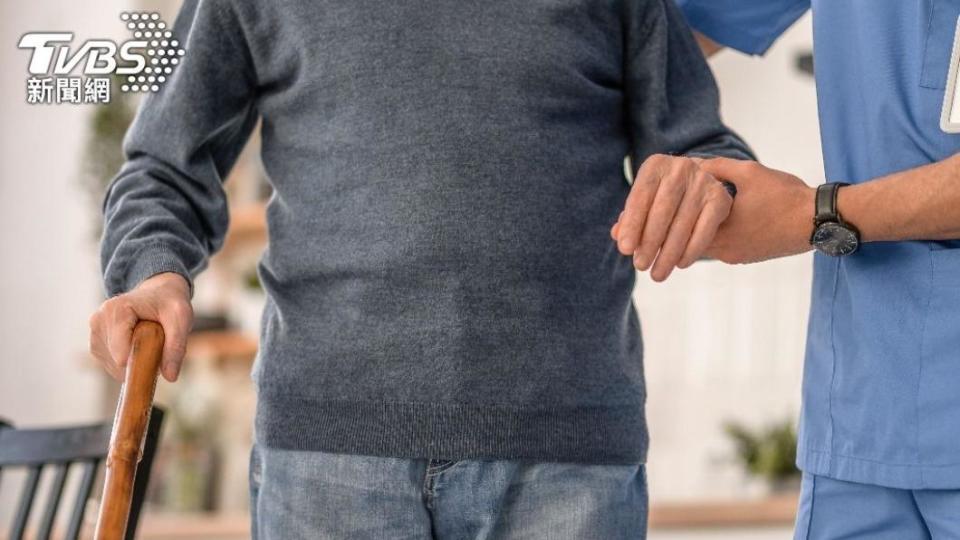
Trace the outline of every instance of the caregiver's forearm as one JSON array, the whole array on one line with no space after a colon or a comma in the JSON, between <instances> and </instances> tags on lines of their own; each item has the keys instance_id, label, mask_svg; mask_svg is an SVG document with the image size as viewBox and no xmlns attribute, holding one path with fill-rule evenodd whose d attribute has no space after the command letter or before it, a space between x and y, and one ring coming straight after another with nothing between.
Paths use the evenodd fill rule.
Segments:
<instances>
[{"instance_id":1,"label":"caregiver's forearm","mask_svg":"<svg viewBox=\"0 0 960 540\"><path fill-rule=\"evenodd\" d=\"M960 239L960 153L942 161L893 174L873 181L846 187L839 191L838 208L841 215L860 230L863 241L941 240Z\"/></svg>"},{"instance_id":2,"label":"caregiver's forearm","mask_svg":"<svg viewBox=\"0 0 960 540\"><path fill-rule=\"evenodd\" d=\"M695 38L699 46L705 57L709 58L724 48L725 47L699 32L694 31Z\"/></svg>"}]
</instances>

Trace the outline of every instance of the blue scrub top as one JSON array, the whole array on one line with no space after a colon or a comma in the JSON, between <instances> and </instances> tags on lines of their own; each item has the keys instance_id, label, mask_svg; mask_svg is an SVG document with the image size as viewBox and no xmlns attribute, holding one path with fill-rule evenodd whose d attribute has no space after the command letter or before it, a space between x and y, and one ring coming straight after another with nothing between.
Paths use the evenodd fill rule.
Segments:
<instances>
[{"instance_id":1,"label":"blue scrub top","mask_svg":"<svg viewBox=\"0 0 960 540\"><path fill-rule=\"evenodd\" d=\"M960 488L960 242L927 242L869 243L851 257L831 258L816 253L804 377L798 465L806 472L849 481L908 489ZM782 32L812 7L814 22L814 55L826 181L858 183L947 158L960 151L960 135L941 132L940 118L960 4L960 0L677 0L694 28L719 43L753 54L762 54Z\"/></svg>"}]
</instances>

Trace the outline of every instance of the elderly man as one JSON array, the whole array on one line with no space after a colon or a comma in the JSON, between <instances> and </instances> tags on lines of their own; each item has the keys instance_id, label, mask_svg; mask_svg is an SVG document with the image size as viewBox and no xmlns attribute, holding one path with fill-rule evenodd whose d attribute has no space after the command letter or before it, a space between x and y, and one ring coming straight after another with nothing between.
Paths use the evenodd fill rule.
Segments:
<instances>
[{"instance_id":1,"label":"elderly man","mask_svg":"<svg viewBox=\"0 0 960 540\"><path fill-rule=\"evenodd\" d=\"M160 321L167 336L163 375L176 380L191 319L191 281L221 244L229 218L221 184L257 119L262 118L262 158L275 192L268 206L269 244L258 269L268 297L254 377L258 391L255 446L251 458L253 529L256 538L644 538L646 519L644 389L639 325L631 301L635 267L619 254L607 234L630 190L621 169L624 154L638 163L657 153L637 181L682 185L698 196L689 206L702 216L703 232L686 231L697 258L733 205L727 188L697 167L693 157L750 157L747 148L720 122L715 82L682 15L670 0L446 2L187 0L174 30L187 53L162 89L146 98L124 144L128 159L106 195L102 260L109 299L92 319L92 349L114 376L123 371L132 327L140 318Z\"/></svg>"}]
</instances>

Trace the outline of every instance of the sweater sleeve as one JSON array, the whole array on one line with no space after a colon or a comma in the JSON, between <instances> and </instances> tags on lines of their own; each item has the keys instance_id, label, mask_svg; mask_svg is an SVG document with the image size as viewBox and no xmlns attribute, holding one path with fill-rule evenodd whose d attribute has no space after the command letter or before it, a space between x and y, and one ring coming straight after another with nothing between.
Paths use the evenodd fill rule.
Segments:
<instances>
[{"instance_id":1,"label":"sweater sleeve","mask_svg":"<svg viewBox=\"0 0 960 540\"><path fill-rule=\"evenodd\" d=\"M185 52L174 64L167 56L171 70L157 92L147 93L123 142L125 162L109 186L103 204L105 222L101 244L101 263L106 293L111 296L128 291L152 275L175 271L190 282L206 266L209 256L221 247L228 225L228 210L222 182L232 167L258 118L255 106L256 80L253 64L239 17L227 0L186 0L175 22L172 37Z\"/></svg>"},{"instance_id":2,"label":"sweater sleeve","mask_svg":"<svg viewBox=\"0 0 960 540\"><path fill-rule=\"evenodd\" d=\"M635 167L653 153L678 154L699 157L728 157L740 159L753 159L752 151L739 137L723 124L719 112L719 93L711 71L682 14L672 0L625 0L627 5L625 47L625 86L628 121L632 142L632 159Z\"/></svg>"}]
</instances>

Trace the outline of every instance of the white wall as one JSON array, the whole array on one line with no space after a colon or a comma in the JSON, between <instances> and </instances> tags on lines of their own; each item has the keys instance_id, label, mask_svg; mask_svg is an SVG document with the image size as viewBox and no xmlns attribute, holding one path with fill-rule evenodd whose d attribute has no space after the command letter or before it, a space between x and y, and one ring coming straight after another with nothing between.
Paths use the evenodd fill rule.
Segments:
<instances>
[{"instance_id":1,"label":"white wall","mask_svg":"<svg viewBox=\"0 0 960 540\"><path fill-rule=\"evenodd\" d=\"M22 424L74 422L99 418L100 371L82 368L87 344L87 317L101 299L96 253L95 206L80 184L79 173L92 106L58 105L29 105L24 101L29 53L15 46L24 31L53 30L76 31L75 42L94 37L122 38L125 29L113 15L119 15L126 2L101 0L94 10L86 3L63 1L0 3L0 58L6 74L0 81L0 116L5 120L0 135L0 246L3 262L0 266L0 413Z\"/></svg>"},{"instance_id":2,"label":"white wall","mask_svg":"<svg viewBox=\"0 0 960 540\"><path fill-rule=\"evenodd\" d=\"M87 344L87 317L99 302L100 292L95 244L93 208L78 178L90 106L25 104L28 52L16 48L20 35L27 31L77 31L76 41L96 37L121 37L124 28L113 21L124 5L123 1L101 0L93 10L88 3L65 1L0 2L0 61L5 73L0 79L0 198L0 415L19 425L69 424L102 420L103 376L99 371L83 366ZM0 497L0 524L12 509L12 490L5 489ZM14 488L14 477L3 484Z\"/></svg>"},{"instance_id":3,"label":"white wall","mask_svg":"<svg viewBox=\"0 0 960 540\"><path fill-rule=\"evenodd\" d=\"M700 263L686 271L675 273L665 284L656 284L641 274L636 297L644 331L649 398L648 413L652 436L649 470L651 496L654 500L723 497L750 491L737 465L731 462L732 448L720 428L725 420L735 420L758 426L799 413L799 393L811 271L810 254L758 265L731 267L716 263ZM823 182L814 86L811 78L797 73L793 65L796 53L811 48L811 23L806 17L763 58L750 58L734 51L723 51L712 62L722 94L724 120L748 141L765 164L795 173L812 185Z\"/></svg>"}]
</instances>

